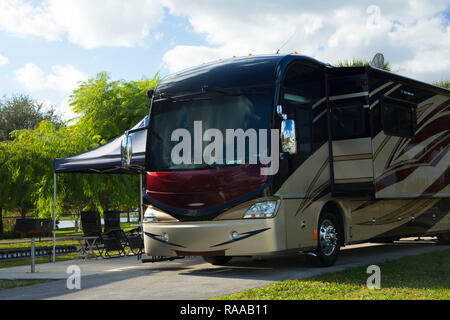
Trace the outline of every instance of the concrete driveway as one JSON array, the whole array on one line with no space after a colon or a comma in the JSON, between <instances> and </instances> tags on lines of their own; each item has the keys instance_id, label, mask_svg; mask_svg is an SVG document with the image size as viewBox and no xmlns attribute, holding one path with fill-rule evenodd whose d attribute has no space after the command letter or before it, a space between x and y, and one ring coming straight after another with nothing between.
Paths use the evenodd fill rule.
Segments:
<instances>
[{"instance_id":1,"label":"concrete driveway","mask_svg":"<svg viewBox=\"0 0 450 320\"><path fill-rule=\"evenodd\" d=\"M259 258L235 258L227 266L213 266L203 262L202 258L194 258L165 262L141 264L135 257L129 257L105 260L69 261L53 264L37 265L38 273L28 274L29 266L4 269L0 269L0 279L46 279L61 279L42 284L0 291L0 299L83 299L87 300L104 299L165 299L176 300L207 299L242 291L251 288L262 287L274 282L283 280L307 278L315 275L342 270L354 267L380 263L405 256L416 255L436 250L450 249L450 246L437 245L432 241L414 241L410 240L389 244L376 244L354 245L343 248L339 259L335 266L328 268L315 268L310 266L305 256ZM68 275L66 271L69 265L78 265L81 270L81 289L68 290L66 284Z\"/></svg>"}]
</instances>

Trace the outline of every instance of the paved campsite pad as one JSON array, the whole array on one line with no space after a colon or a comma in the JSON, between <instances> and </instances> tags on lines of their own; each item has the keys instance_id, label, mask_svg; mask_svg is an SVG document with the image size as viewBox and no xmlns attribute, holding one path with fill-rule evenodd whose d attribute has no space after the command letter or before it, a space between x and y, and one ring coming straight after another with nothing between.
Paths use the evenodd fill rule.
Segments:
<instances>
[{"instance_id":1,"label":"paved campsite pad","mask_svg":"<svg viewBox=\"0 0 450 320\"><path fill-rule=\"evenodd\" d=\"M26 287L10 289L0 291L0 299L176 299L207 299L264 286L277 281L306 278L325 273L338 271L354 267L380 263L405 256L422 254L430 251L450 248L450 246L440 246L428 241L403 241L395 244L383 245L370 244L349 246L344 248L336 265L329 268L312 268L304 255L291 257L241 258L235 258L227 266L213 266L202 261L201 257L165 262L143 264L134 257L119 258L106 260L102 259L84 261L80 260L65 261L54 264L42 264L36 266L39 273L29 274L29 266L4 269L0 269L0 279L50 279L61 280ZM67 275L66 270L69 265L78 265L81 270L81 290L68 290L66 286Z\"/></svg>"}]
</instances>

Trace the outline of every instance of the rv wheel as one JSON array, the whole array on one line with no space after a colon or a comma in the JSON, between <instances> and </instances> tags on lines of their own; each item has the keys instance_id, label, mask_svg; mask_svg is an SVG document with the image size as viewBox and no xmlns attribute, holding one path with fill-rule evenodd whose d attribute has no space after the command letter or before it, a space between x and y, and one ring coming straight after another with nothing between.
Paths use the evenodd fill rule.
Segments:
<instances>
[{"instance_id":1,"label":"rv wheel","mask_svg":"<svg viewBox=\"0 0 450 320\"><path fill-rule=\"evenodd\" d=\"M438 235L438 241L440 244L444 244L446 245L450 244L450 233L446 233L448 234L444 234Z\"/></svg>"},{"instance_id":2,"label":"rv wheel","mask_svg":"<svg viewBox=\"0 0 450 320\"><path fill-rule=\"evenodd\" d=\"M216 265L221 265L226 264L233 258L229 256L206 256L204 257L203 257L205 261L211 264Z\"/></svg>"},{"instance_id":3,"label":"rv wheel","mask_svg":"<svg viewBox=\"0 0 450 320\"><path fill-rule=\"evenodd\" d=\"M317 249L315 252L318 261L317 261L320 266L327 267L333 265L337 259L339 254L340 248L340 236L339 228L336 216L331 213L326 212L321 215L319 221L317 235L317 242L318 240Z\"/></svg>"}]
</instances>

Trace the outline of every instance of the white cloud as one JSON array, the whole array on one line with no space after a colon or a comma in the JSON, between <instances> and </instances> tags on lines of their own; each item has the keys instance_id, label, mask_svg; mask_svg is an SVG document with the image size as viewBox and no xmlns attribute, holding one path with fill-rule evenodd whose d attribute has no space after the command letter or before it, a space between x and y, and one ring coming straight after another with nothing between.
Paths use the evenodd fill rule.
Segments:
<instances>
[{"instance_id":1,"label":"white cloud","mask_svg":"<svg viewBox=\"0 0 450 320\"><path fill-rule=\"evenodd\" d=\"M67 40L88 49L109 46L133 47L148 42L168 41L174 37L164 35L155 28L164 21L164 7L174 16L185 18L189 24L188 30L204 36L205 42L200 45L175 45L163 56L163 65L172 72L204 62L238 55L275 53L289 38L288 43L282 48L281 53L296 51L329 63L354 57L370 59L376 52L382 52L397 72L426 81L448 77L450 61L450 26L442 11L448 10L449 0L398 0L323 1L261 0L248 1L234 0L131 0L127 1L107 0L44 0L40 2L29 0L0 0L0 29L19 36L39 36L51 41Z\"/></svg>"},{"instance_id":2,"label":"white cloud","mask_svg":"<svg viewBox=\"0 0 450 320\"><path fill-rule=\"evenodd\" d=\"M24 36L28 35L44 37L46 40L53 41L60 39L62 31L56 24L48 10L48 6L44 5L41 7L34 7L33 5L22 0L0 0L0 29L19 36Z\"/></svg>"},{"instance_id":3,"label":"white cloud","mask_svg":"<svg viewBox=\"0 0 450 320\"><path fill-rule=\"evenodd\" d=\"M69 104L69 98L65 98L57 107L56 109L58 114L62 117L63 120L67 122L67 121L72 120L76 121L75 119L80 116L78 115L72 111L72 107Z\"/></svg>"},{"instance_id":4,"label":"white cloud","mask_svg":"<svg viewBox=\"0 0 450 320\"><path fill-rule=\"evenodd\" d=\"M1 54L0 55L0 67L1 67L7 64L9 60L7 59L9 58L7 58Z\"/></svg>"},{"instance_id":5,"label":"white cloud","mask_svg":"<svg viewBox=\"0 0 450 320\"><path fill-rule=\"evenodd\" d=\"M62 40L65 35L70 42L89 49L106 46L122 46L129 47L141 44L148 35L150 29L158 25L163 20L163 9L158 0L139 0L125 1L103 0L45 0L38 6L33 5L33 2L27 2L23 0L0 0L0 29L19 36L40 36L49 41Z\"/></svg>"},{"instance_id":6,"label":"white cloud","mask_svg":"<svg viewBox=\"0 0 450 320\"><path fill-rule=\"evenodd\" d=\"M168 7L172 15L186 17L195 32L203 34L207 44L200 46L175 46L163 56L163 65L172 72L204 62L239 55L266 53L275 53L279 47L294 35L281 51L286 53L296 51L328 63L333 63L354 57L370 59L376 52L382 52L397 72L426 81L438 80L444 77L448 78L450 74L450 27L442 12L447 9L448 2L436 0L377 1L375 7L373 0L328 2L281 1L261 0L255 2L234 0L219 1L196 0L198 1L165 0L164 4Z\"/></svg>"},{"instance_id":7,"label":"white cloud","mask_svg":"<svg viewBox=\"0 0 450 320\"><path fill-rule=\"evenodd\" d=\"M52 73L46 75L39 67L32 63L27 63L25 66L15 71L17 81L26 88L32 90L55 89L65 93L69 93L78 86L78 82L85 80L89 77L71 65L62 66L56 65L51 67Z\"/></svg>"},{"instance_id":8,"label":"white cloud","mask_svg":"<svg viewBox=\"0 0 450 320\"><path fill-rule=\"evenodd\" d=\"M72 108L69 104L69 98L65 98L58 104L53 103L53 101L48 99L40 101L40 102L43 106L44 111L51 110L49 109L54 109L56 114L57 115L61 117L65 122L68 122L69 120L73 120L79 116L76 114L71 110Z\"/></svg>"}]
</instances>

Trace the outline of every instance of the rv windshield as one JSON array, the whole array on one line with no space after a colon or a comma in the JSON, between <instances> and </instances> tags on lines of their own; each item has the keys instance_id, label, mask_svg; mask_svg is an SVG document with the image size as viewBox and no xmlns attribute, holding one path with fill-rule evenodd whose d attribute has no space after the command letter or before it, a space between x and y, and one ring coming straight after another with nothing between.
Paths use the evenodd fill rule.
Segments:
<instances>
[{"instance_id":1,"label":"rv windshield","mask_svg":"<svg viewBox=\"0 0 450 320\"><path fill-rule=\"evenodd\" d=\"M235 160L226 159L226 129L241 129L245 132L249 129L255 129L257 134L259 129L270 129L271 124L274 92L272 87L261 87L257 89L240 89L238 94L228 94L217 90L183 98L165 98L153 101L150 119L147 147L147 170L152 172L200 170L224 166L239 165L242 161L236 159L237 151L237 143L234 143ZM201 144L202 148L202 155L206 147L216 140L215 136L208 138L203 135L209 129L218 129L224 140L217 142L224 147L221 155L216 150L211 153L215 159L213 164L204 157L199 161L194 161L194 152ZM173 134L179 128L184 134L189 133L190 141L186 141L175 133L176 138L172 141ZM172 159L172 152L178 144L178 148L176 154L188 160L181 163ZM249 155L248 139L246 138L245 153L246 164L250 156L254 156L258 159L258 155ZM180 153L179 148L181 142L187 147Z\"/></svg>"}]
</instances>

